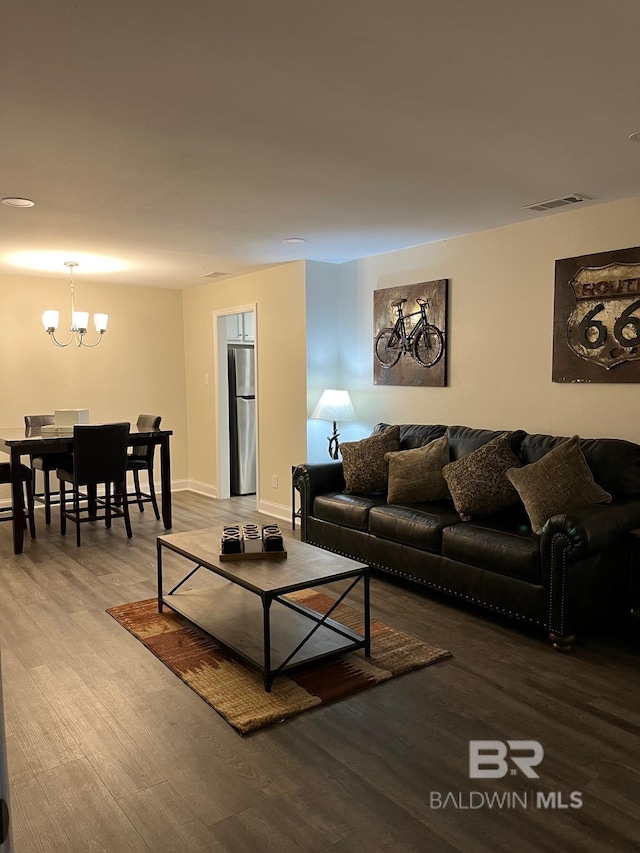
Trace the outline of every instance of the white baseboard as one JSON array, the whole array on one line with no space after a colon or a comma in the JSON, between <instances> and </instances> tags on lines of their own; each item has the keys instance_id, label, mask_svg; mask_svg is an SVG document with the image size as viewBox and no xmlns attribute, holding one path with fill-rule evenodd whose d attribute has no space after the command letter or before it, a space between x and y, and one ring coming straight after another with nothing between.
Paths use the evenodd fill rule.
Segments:
<instances>
[{"instance_id":1,"label":"white baseboard","mask_svg":"<svg viewBox=\"0 0 640 853\"><path fill-rule=\"evenodd\" d=\"M267 501L261 500L258 503L258 512L277 518L280 520L291 522L291 507Z\"/></svg>"},{"instance_id":2,"label":"white baseboard","mask_svg":"<svg viewBox=\"0 0 640 853\"><path fill-rule=\"evenodd\" d=\"M257 506L258 512L277 518L277 519L290 522L291 518L291 507L288 505L283 505L268 501L260 500ZM210 484L194 480L189 480L184 488L190 491L210 497L215 499L219 499L218 487Z\"/></svg>"},{"instance_id":3,"label":"white baseboard","mask_svg":"<svg viewBox=\"0 0 640 853\"><path fill-rule=\"evenodd\" d=\"M171 485L171 491L174 492L176 491L191 490L190 480L179 480L181 481L172 480ZM156 491L161 494L161 491L158 487L156 484ZM206 485L205 483L201 485ZM192 489L195 491L197 489Z\"/></svg>"},{"instance_id":4,"label":"white baseboard","mask_svg":"<svg viewBox=\"0 0 640 853\"><path fill-rule=\"evenodd\" d=\"M197 487L192 487L190 480L174 480L171 484L171 492L190 490L213 497L217 496L215 488L203 483L194 482ZM8 508L12 506L11 498L0 499L0 508ZM39 501L35 501L35 509L44 508L44 504ZM159 499L161 495L161 490L158 483L156 483L156 493ZM100 486L97 491L98 495L102 496L104 493L104 487ZM57 484L52 483L52 490L57 490ZM143 481L142 486L143 491L147 491ZM128 488L132 488L132 484L128 482Z\"/></svg>"},{"instance_id":5,"label":"white baseboard","mask_svg":"<svg viewBox=\"0 0 640 853\"><path fill-rule=\"evenodd\" d=\"M211 498L218 499L218 491L217 487L200 481L192 480L181 480L177 481L172 481L171 489L172 493L185 490L194 492ZM291 507L268 501L260 500L257 507L258 512L285 521L291 522ZM0 507L10 507L12 503L10 499L0 500ZM35 507L37 509L44 506L39 502L36 502ZM159 487L157 490L158 498L161 494ZM99 489L99 494L103 491Z\"/></svg>"},{"instance_id":6,"label":"white baseboard","mask_svg":"<svg viewBox=\"0 0 640 853\"><path fill-rule=\"evenodd\" d=\"M184 489L216 499L218 498L218 490L217 486L194 480L186 480L185 483Z\"/></svg>"}]
</instances>

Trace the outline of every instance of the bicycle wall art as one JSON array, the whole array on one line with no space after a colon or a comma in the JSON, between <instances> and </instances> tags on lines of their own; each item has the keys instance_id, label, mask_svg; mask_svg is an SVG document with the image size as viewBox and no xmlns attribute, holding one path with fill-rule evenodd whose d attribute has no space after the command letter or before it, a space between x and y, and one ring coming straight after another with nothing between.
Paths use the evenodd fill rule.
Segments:
<instances>
[{"instance_id":1,"label":"bicycle wall art","mask_svg":"<svg viewBox=\"0 0 640 853\"><path fill-rule=\"evenodd\" d=\"M447 385L446 354L446 333L448 280L444 279L405 286L388 288L374 291L374 336L373 345L375 385L393 385L443 387Z\"/></svg>"},{"instance_id":2,"label":"bicycle wall art","mask_svg":"<svg viewBox=\"0 0 640 853\"><path fill-rule=\"evenodd\" d=\"M552 380L559 383L609 383L640 382L640 246L627 249L557 260L555 266L555 288Z\"/></svg>"}]
</instances>

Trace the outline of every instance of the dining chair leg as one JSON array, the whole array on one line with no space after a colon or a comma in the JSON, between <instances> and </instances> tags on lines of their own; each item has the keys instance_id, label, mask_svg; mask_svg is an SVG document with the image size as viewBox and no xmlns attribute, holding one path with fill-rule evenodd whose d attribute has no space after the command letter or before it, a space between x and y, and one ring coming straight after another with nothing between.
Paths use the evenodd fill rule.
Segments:
<instances>
[{"instance_id":1,"label":"dining chair leg","mask_svg":"<svg viewBox=\"0 0 640 853\"><path fill-rule=\"evenodd\" d=\"M19 510L22 521L22 526L23 530L27 528L28 520L27 510L25 506L24 493L24 489L21 493L20 500Z\"/></svg>"},{"instance_id":2,"label":"dining chair leg","mask_svg":"<svg viewBox=\"0 0 640 853\"><path fill-rule=\"evenodd\" d=\"M78 484L73 484L75 485L73 497L73 502L76 530L76 544L79 548L81 544L81 529L80 506L80 494Z\"/></svg>"},{"instance_id":3,"label":"dining chair leg","mask_svg":"<svg viewBox=\"0 0 640 853\"><path fill-rule=\"evenodd\" d=\"M111 484L106 482L105 487L105 528L110 529L112 525L111 516L112 505L111 490Z\"/></svg>"},{"instance_id":4,"label":"dining chair leg","mask_svg":"<svg viewBox=\"0 0 640 853\"><path fill-rule=\"evenodd\" d=\"M127 499L127 489L126 480L116 486L117 489L122 496L123 500L122 510L123 510L126 532L129 539L133 537L129 511L129 505Z\"/></svg>"},{"instance_id":5,"label":"dining chair leg","mask_svg":"<svg viewBox=\"0 0 640 853\"><path fill-rule=\"evenodd\" d=\"M136 496L137 501L139 510L142 514L144 511L144 507L142 499L142 493L139 478L139 471L135 468L133 472L134 480L134 484Z\"/></svg>"},{"instance_id":6,"label":"dining chair leg","mask_svg":"<svg viewBox=\"0 0 640 853\"><path fill-rule=\"evenodd\" d=\"M90 518L95 518L97 514L98 508L97 488L96 485L87 485L88 511Z\"/></svg>"},{"instance_id":7,"label":"dining chair leg","mask_svg":"<svg viewBox=\"0 0 640 853\"><path fill-rule=\"evenodd\" d=\"M50 479L50 475L49 471L43 471L44 485L45 516L45 521L46 525L50 525L51 521L51 500Z\"/></svg>"},{"instance_id":8,"label":"dining chair leg","mask_svg":"<svg viewBox=\"0 0 640 853\"><path fill-rule=\"evenodd\" d=\"M154 481L153 473L150 469L148 472L149 492L150 496L156 519L159 520L160 518L160 514L158 505L156 497Z\"/></svg>"},{"instance_id":9,"label":"dining chair leg","mask_svg":"<svg viewBox=\"0 0 640 853\"><path fill-rule=\"evenodd\" d=\"M34 510L35 510L33 493L31 480L27 480L25 485L27 496L27 506L30 535L32 539L36 539L35 516Z\"/></svg>"},{"instance_id":10,"label":"dining chair leg","mask_svg":"<svg viewBox=\"0 0 640 853\"><path fill-rule=\"evenodd\" d=\"M66 500L65 483L61 479L59 482L60 504L60 530L62 536L66 535Z\"/></svg>"}]
</instances>

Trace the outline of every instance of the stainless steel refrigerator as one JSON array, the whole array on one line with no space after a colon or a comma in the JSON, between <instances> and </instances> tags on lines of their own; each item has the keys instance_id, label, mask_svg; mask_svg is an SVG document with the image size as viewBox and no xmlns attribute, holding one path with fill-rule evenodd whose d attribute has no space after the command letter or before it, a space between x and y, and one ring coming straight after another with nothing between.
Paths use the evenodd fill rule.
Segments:
<instances>
[{"instance_id":1,"label":"stainless steel refrigerator","mask_svg":"<svg viewBox=\"0 0 640 853\"><path fill-rule=\"evenodd\" d=\"M230 449L230 490L232 494L239 495L254 494L256 490L256 444L255 413L254 346L228 346L229 379Z\"/></svg>"}]
</instances>

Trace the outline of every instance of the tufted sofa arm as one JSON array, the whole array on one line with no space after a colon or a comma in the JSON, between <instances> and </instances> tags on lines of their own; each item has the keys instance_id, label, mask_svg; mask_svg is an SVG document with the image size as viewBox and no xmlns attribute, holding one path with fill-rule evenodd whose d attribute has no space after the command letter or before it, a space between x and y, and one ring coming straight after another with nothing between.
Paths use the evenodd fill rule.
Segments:
<instances>
[{"instance_id":1,"label":"tufted sofa arm","mask_svg":"<svg viewBox=\"0 0 640 853\"><path fill-rule=\"evenodd\" d=\"M565 514L558 514L547 521L542 533L541 546L543 553L551 551L553 543L561 539L566 558L570 562L598 553L614 545L620 534L640 528L640 497L619 498L612 504L598 505L580 508Z\"/></svg>"},{"instance_id":2,"label":"tufted sofa arm","mask_svg":"<svg viewBox=\"0 0 640 853\"><path fill-rule=\"evenodd\" d=\"M566 599L569 594L578 595L589 580L583 573L589 571L590 558L598 561L598 555L607 552L620 553L625 533L640 527L640 497L617 499L614 504L585 507L554 516L546 522L541 538L541 562L543 574L543 583L549 591L548 620L552 640L557 649L569 648L573 639L572 628L568 616ZM578 575L574 574L578 565L582 567Z\"/></svg>"},{"instance_id":3,"label":"tufted sofa arm","mask_svg":"<svg viewBox=\"0 0 640 853\"><path fill-rule=\"evenodd\" d=\"M295 468L292 475L293 486L300 494L300 508L301 522L303 541L306 533L306 525L308 516L312 513L314 500L316 496L330 492L342 492L346 485L343 474L343 467L341 461L300 465Z\"/></svg>"}]
</instances>

